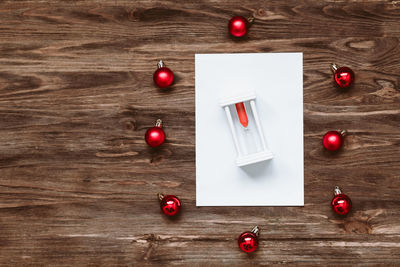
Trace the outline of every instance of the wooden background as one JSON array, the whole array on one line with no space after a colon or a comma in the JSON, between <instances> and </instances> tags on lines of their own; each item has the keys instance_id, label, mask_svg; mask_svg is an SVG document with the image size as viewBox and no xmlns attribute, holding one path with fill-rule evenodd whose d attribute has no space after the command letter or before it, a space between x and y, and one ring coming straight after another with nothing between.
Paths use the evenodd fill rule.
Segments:
<instances>
[{"instance_id":1,"label":"wooden background","mask_svg":"<svg viewBox=\"0 0 400 267\"><path fill-rule=\"evenodd\" d=\"M211 265L268 264L275 263L363 265L367 264L400 265L400 1L208 1L69 1L0 1L0 265L133 265L160 264ZM305 207L195 207L195 160L194 53L227 53L229 52L304 52ZM329 66L331 62L352 67L356 74L356 82L352 90L342 91L334 87ZM227 21L235 14L256 17L247 39L240 41L231 40L227 32ZM353 200L353 212L346 218L338 218L329 210L334 185L339 185ZM170 221L160 213L157 192L176 194L184 203L181 217ZM322 149L321 138L326 131L339 128L346 129L350 132L342 152L330 155ZM178 76L172 90L162 91L153 86L152 77L158 59L162 59ZM243 231L249 230L257 224L261 229L260 249L250 257L237 248L236 238ZM144 142L144 132L159 118L163 119L168 140L160 149L150 149Z\"/></svg>"}]
</instances>

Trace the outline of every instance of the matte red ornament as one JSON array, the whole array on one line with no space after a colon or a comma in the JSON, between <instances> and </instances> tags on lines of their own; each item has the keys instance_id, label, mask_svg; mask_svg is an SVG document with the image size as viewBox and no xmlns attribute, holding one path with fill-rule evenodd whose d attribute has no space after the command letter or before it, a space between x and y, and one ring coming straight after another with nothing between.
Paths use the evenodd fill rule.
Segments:
<instances>
[{"instance_id":1,"label":"matte red ornament","mask_svg":"<svg viewBox=\"0 0 400 267\"><path fill-rule=\"evenodd\" d=\"M169 68L165 67L165 66L162 60L161 59L158 63L158 69L154 72L153 77L154 82L158 87L162 88L166 88L172 85L172 84L174 80L174 75L172 71Z\"/></svg>"},{"instance_id":2,"label":"matte red ornament","mask_svg":"<svg viewBox=\"0 0 400 267\"><path fill-rule=\"evenodd\" d=\"M242 37L247 34L249 28L254 19L255 18L251 17L248 19L242 16L235 16L231 18L228 24L228 28L231 35L235 37Z\"/></svg>"},{"instance_id":3,"label":"matte red ornament","mask_svg":"<svg viewBox=\"0 0 400 267\"><path fill-rule=\"evenodd\" d=\"M351 199L346 195L342 193L339 187L337 185L334 190L334 197L332 200L331 204L333 211L337 214L342 216L347 214L351 211L352 205Z\"/></svg>"},{"instance_id":4,"label":"matte red ornament","mask_svg":"<svg viewBox=\"0 0 400 267\"><path fill-rule=\"evenodd\" d=\"M355 77L355 75L353 71L350 68L346 67L338 67L336 64L332 64L331 66L334 73L334 78L335 82L338 86L342 88L346 88L352 85L354 81Z\"/></svg>"},{"instance_id":5,"label":"matte red ornament","mask_svg":"<svg viewBox=\"0 0 400 267\"><path fill-rule=\"evenodd\" d=\"M165 134L162 128L162 123L161 119L158 119L154 127L150 128L146 131L145 138L146 143L150 146L153 147L157 147L164 143L165 139Z\"/></svg>"},{"instance_id":6,"label":"matte red ornament","mask_svg":"<svg viewBox=\"0 0 400 267\"><path fill-rule=\"evenodd\" d=\"M323 138L323 146L328 150L332 151L336 151L340 149L343 143L343 138L347 132L344 130L340 131L330 131L325 134Z\"/></svg>"},{"instance_id":7,"label":"matte red ornament","mask_svg":"<svg viewBox=\"0 0 400 267\"><path fill-rule=\"evenodd\" d=\"M258 226L255 226L252 230L252 231L243 232L239 237L238 240L238 244L240 249L245 252L248 253L254 252L258 247L259 242L258 239L260 228L259 230Z\"/></svg>"},{"instance_id":8,"label":"matte red ornament","mask_svg":"<svg viewBox=\"0 0 400 267\"><path fill-rule=\"evenodd\" d=\"M171 217L177 215L179 212L181 207L181 203L178 197L177 197L173 195L168 195L164 196L164 195L159 193L158 196L158 197L160 201L160 205L162 212L166 215Z\"/></svg>"}]
</instances>

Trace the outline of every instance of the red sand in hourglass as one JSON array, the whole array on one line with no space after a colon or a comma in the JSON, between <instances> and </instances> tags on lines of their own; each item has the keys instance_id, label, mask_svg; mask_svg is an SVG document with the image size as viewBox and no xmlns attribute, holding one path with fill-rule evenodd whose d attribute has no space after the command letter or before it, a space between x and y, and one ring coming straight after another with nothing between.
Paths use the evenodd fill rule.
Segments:
<instances>
[{"instance_id":1,"label":"red sand in hourglass","mask_svg":"<svg viewBox=\"0 0 400 267\"><path fill-rule=\"evenodd\" d=\"M248 119L245 107L243 102L239 103L236 103L235 105L237 112L240 123L246 128L248 125Z\"/></svg>"}]
</instances>

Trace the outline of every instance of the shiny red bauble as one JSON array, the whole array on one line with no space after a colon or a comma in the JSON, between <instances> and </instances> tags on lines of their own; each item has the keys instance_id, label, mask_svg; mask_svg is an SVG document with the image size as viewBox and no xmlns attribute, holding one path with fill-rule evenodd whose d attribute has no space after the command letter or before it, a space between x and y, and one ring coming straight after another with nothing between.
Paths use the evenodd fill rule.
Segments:
<instances>
[{"instance_id":1,"label":"shiny red bauble","mask_svg":"<svg viewBox=\"0 0 400 267\"><path fill-rule=\"evenodd\" d=\"M258 239L259 232L259 228L257 227L258 226L254 227L252 231L243 232L239 237L238 240L238 245L241 250L247 253L250 253L255 251L258 247L259 242Z\"/></svg>"},{"instance_id":2,"label":"shiny red bauble","mask_svg":"<svg viewBox=\"0 0 400 267\"><path fill-rule=\"evenodd\" d=\"M179 198L173 195L167 195L165 196L161 194L158 194L158 195L160 202L160 207L163 213L168 216L174 216L178 214L180 210L181 206L181 202L180 202Z\"/></svg>"},{"instance_id":3,"label":"shiny red bauble","mask_svg":"<svg viewBox=\"0 0 400 267\"><path fill-rule=\"evenodd\" d=\"M355 77L355 75L353 71L350 68L346 67L338 67L334 64L332 64L332 69L334 72L334 78L335 82L338 86L342 88L346 88L352 85L354 81Z\"/></svg>"},{"instance_id":4,"label":"shiny red bauble","mask_svg":"<svg viewBox=\"0 0 400 267\"><path fill-rule=\"evenodd\" d=\"M150 128L146 131L145 138L146 143L150 146L153 147L157 147L164 143L165 139L165 134L162 128L162 121L159 119L154 127Z\"/></svg>"},{"instance_id":5,"label":"shiny red bauble","mask_svg":"<svg viewBox=\"0 0 400 267\"><path fill-rule=\"evenodd\" d=\"M343 138L346 132L346 131L330 131L326 133L323 138L323 145L327 150L332 151L336 151L340 149L343 143Z\"/></svg>"},{"instance_id":6,"label":"shiny red bauble","mask_svg":"<svg viewBox=\"0 0 400 267\"><path fill-rule=\"evenodd\" d=\"M250 24L253 22L254 18L252 18L252 17L248 19L242 16L235 16L231 18L228 24L228 28L231 35L235 37L242 37L247 34Z\"/></svg>"},{"instance_id":7,"label":"shiny red bauble","mask_svg":"<svg viewBox=\"0 0 400 267\"><path fill-rule=\"evenodd\" d=\"M154 82L158 87L162 88L166 88L170 86L171 86L174 80L174 75L172 71L169 68L165 67L165 66L161 59L158 64L158 69L154 72L153 77Z\"/></svg>"},{"instance_id":8,"label":"shiny red bauble","mask_svg":"<svg viewBox=\"0 0 400 267\"><path fill-rule=\"evenodd\" d=\"M342 193L339 187L337 186L336 185L334 192L335 195L331 202L331 204L333 211L337 214L342 216L347 214L351 211L352 205L351 199L346 195Z\"/></svg>"}]
</instances>

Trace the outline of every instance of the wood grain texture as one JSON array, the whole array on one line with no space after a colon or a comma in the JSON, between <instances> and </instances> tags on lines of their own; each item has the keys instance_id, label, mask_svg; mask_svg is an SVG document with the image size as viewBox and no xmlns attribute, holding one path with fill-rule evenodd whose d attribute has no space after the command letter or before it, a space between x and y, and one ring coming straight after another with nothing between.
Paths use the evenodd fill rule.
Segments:
<instances>
[{"instance_id":1,"label":"wood grain texture","mask_svg":"<svg viewBox=\"0 0 400 267\"><path fill-rule=\"evenodd\" d=\"M400 265L400 1L217 1L60 1L0 0L0 265L93 265L239 265L288 263L310 265ZM304 52L305 207L195 207L195 158L194 53ZM353 213L345 219L333 216L329 205L334 185L341 185L354 202ZM256 21L245 40L234 41L227 35L227 22L234 14L255 16ZM341 91L334 88L329 66L331 62L352 67L356 73L356 83L351 90ZM156 192L177 194L184 204L181 216L175 220L169 220L160 214ZM157 90L152 83L152 74L160 57L176 73L177 81L170 91ZM237 249L236 236L255 225L261 226L260 249L249 257ZM331 155L322 149L321 138L326 131L337 128L349 129L344 151ZM168 141L159 150L149 149L144 142L144 134L157 118L163 119Z\"/></svg>"}]
</instances>

